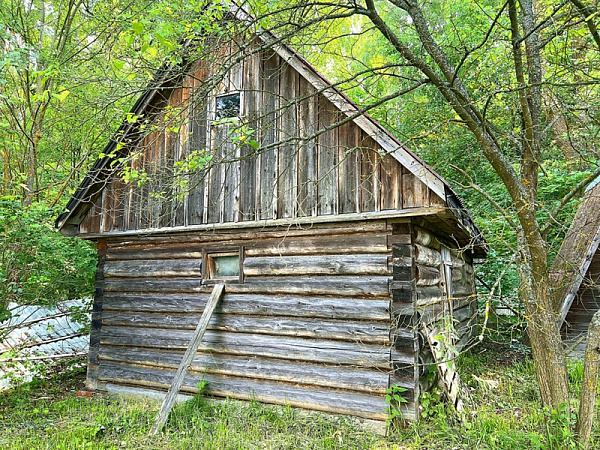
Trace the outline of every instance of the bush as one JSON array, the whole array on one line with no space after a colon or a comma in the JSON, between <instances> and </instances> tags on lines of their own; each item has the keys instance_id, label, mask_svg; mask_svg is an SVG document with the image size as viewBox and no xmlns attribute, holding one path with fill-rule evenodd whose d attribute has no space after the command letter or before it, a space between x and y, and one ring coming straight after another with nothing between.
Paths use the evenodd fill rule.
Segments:
<instances>
[{"instance_id":1,"label":"bush","mask_svg":"<svg viewBox=\"0 0 600 450\"><path fill-rule=\"evenodd\" d=\"M35 204L26 208L11 199L4 198L0 200L0 317L5 319L9 317L7 306L10 301L22 305L26 304L53 305L62 300L89 297L92 293L95 268L95 252L93 246L87 242L62 236L54 227L55 211L40 204Z\"/></svg>"}]
</instances>

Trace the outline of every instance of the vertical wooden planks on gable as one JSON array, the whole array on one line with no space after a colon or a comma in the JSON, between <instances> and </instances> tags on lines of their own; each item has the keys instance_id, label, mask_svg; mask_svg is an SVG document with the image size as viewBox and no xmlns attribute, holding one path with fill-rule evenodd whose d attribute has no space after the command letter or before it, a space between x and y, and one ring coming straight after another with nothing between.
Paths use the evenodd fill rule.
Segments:
<instances>
[{"instance_id":1,"label":"vertical wooden planks on gable","mask_svg":"<svg viewBox=\"0 0 600 450\"><path fill-rule=\"evenodd\" d=\"M363 131L361 134L362 139L361 144L360 160L361 166L361 211L366 212L379 211L380 201L380 158L376 150L378 144Z\"/></svg>"},{"instance_id":2,"label":"vertical wooden planks on gable","mask_svg":"<svg viewBox=\"0 0 600 450\"><path fill-rule=\"evenodd\" d=\"M113 185L112 191L115 199L115 215L113 225L113 230L123 231L125 228L125 224L124 220L125 216L126 198L126 185L122 179L120 171L117 171L112 175Z\"/></svg>"},{"instance_id":3,"label":"vertical wooden planks on gable","mask_svg":"<svg viewBox=\"0 0 600 450\"><path fill-rule=\"evenodd\" d=\"M260 56L261 52L256 52L246 57L243 63L242 96L242 115L248 129L251 133L248 139L260 142L260 129L258 121L262 88L261 83L261 73L262 69ZM257 149L247 144L241 147L240 160L240 221L250 221L256 219L257 193ZM256 46L249 46L249 50L256 50Z\"/></svg>"},{"instance_id":4,"label":"vertical wooden planks on gable","mask_svg":"<svg viewBox=\"0 0 600 450\"><path fill-rule=\"evenodd\" d=\"M189 154L189 128L188 124L189 118L189 104L191 85L190 87L191 76L185 76L180 90L181 93L178 104L174 105L178 109L177 120L179 147L179 151L175 159L176 162L181 162L185 160ZM174 181L176 185L175 191L177 192L175 214L175 226L182 226L187 225L189 193L189 176L184 166L184 170L179 173L173 168Z\"/></svg>"},{"instance_id":5,"label":"vertical wooden planks on gable","mask_svg":"<svg viewBox=\"0 0 600 450\"><path fill-rule=\"evenodd\" d=\"M402 178L402 189L403 193L402 204L402 208L409 208L429 206L429 190L426 185L407 169L403 167L402 169L403 173Z\"/></svg>"},{"instance_id":6,"label":"vertical wooden planks on gable","mask_svg":"<svg viewBox=\"0 0 600 450\"><path fill-rule=\"evenodd\" d=\"M351 121L340 125L339 130L339 155L339 214L360 212L360 168L358 156L359 152L360 129Z\"/></svg>"},{"instance_id":7,"label":"vertical wooden planks on gable","mask_svg":"<svg viewBox=\"0 0 600 450\"><path fill-rule=\"evenodd\" d=\"M172 109L166 112L171 116L166 124L167 128L166 133L171 143L171 147L167 153L167 157L164 168L164 179L166 183L164 190L166 194L167 198L166 202L168 206L169 216L169 226L173 226L178 225L177 218L183 219L183 207L180 189L176 182L174 170L176 162L180 160L182 152L181 138L179 130L181 123L181 109L182 89L179 88L174 90L170 98L169 104Z\"/></svg>"},{"instance_id":8,"label":"vertical wooden planks on gable","mask_svg":"<svg viewBox=\"0 0 600 450\"><path fill-rule=\"evenodd\" d=\"M380 171L381 183L381 210L395 210L402 209L402 175L401 166L391 155L387 154L381 158L381 167Z\"/></svg>"},{"instance_id":9,"label":"vertical wooden planks on gable","mask_svg":"<svg viewBox=\"0 0 600 450\"><path fill-rule=\"evenodd\" d=\"M210 164L210 169L208 189L208 205L207 203L208 214L207 219L208 223L221 223L221 213L223 182L223 167L222 162L224 150L224 142L227 136L227 127L212 124L211 127L211 136L210 145L212 158Z\"/></svg>"},{"instance_id":10,"label":"vertical wooden planks on gable","mask_svg":"<svg viewBox=\"0 0 600 450\"><path fill-rule=\"evenodd\" d=\"M192 89L189 100L189 142L188 151L192 152L196 151L201 152L201 156L206 156L209 150L207 147L207 101L206 94L201 87L201 82L204 78L205 74L203 69L199 69L193 74L191 83ZM204 202L207 173L207 168L201 167L191 173L189 185L188 212L187 223L193 225L203 223L205 206ZM207 153L202 155L203 151Z\"/></svg>"},{"instance_id":11,"label":"vertical wooden planks on gable","mask_svg":"<svg viewBox=\"0 0 600 450\"><path fill-rule=\"evenodd\" d=\"M434 192L430 189L428 187L429 205L429 206L436 207L444 207L446 206L445 201Z\"/></svg>"},{"instance_id":12,"label":"vertical wooden planks on gable","mask_svg":"<svg viewBox=\"0 0 600 450\"><path fill-rule=\"evenodd\" d=\"M223 195L222 222L236 222L239 220L240 200L240 164L241 151L239 143L234 142L234 137L239 134L239 125L235 124L229 125L220 125L228 128L224 137L223 154L223 159L225 162L223 165ZM238 56L238 48L233 48L234 44L230 42L228 63L231 67L229 71L229 85L226 92L230 93L235 92L241 92L242 88L243 69L243 65L242 61L234 63L234 59Z\"/></svg>"},{"instance_id":13,"label":"vertical wooden planks on gable","mask_svg":"<svg viewBox=\"0 0 600 450\"><path fill-rule=\"evenodd\" d=\"M101 231L106 232L112 231L112 221L114 213L113 208L113 203L114 199L113 194L113 184L111 180L106 180L104 189L102 191L102 212L101 227Z\"/></svg>"},{"instance_id":14,"label":"vertical wooden planks on gable","mask_svg":"<svg viewBox=\"0 0 600 450\"><path fill-rule=\"evenodd\" d=\"M100 224L101 220L102 206L102 197L103 196L99 195L92 204L88 213L80 225L80 233L96 233L101 232Z\"/></svg>"},{"instance_id":15,"label":"vertical wooden planks on gable","mask_svg":"<svg viewBox=\"0 0 600 450\"><path fill-rule=\"evenodd\" d=\"M162 134L158 133L152 133L147 136L143 150L144 158L144 170L148 177L147 181L143 185L145 199L144 200L144 208L142 212L142 217L144 222L143 228L153 228L158 226L161 213L161 198L160 194L163 184L165 173L168 169L161 159L160 145L158 141L162 141Z\"/></svg>"},{"instance_id":16,"label":"vertical wooden planks on gable","mask_svg":"<svg viewBox=\"0 0 600 450\"><path fill-rule=\"evenodd\" d=\"M261 122L260 189L260 219L269 219L277 217L277 208L276 195L277 189L278 153L275 144L278 140L279 92L279 81L280 57L270 50L263 53L263 71L262 88L263 92Z\"/></svg>"},{"instance_id":17,"label":"vertical wooden planks on gable","mask_svg":"<svg viewBox=\"0 0 600 450\"><path fill-rule=\"evenodd\" d=\"M338 112L334 105L332 104L321 95L319 98L319 129L322 133L319 136L318 142L319 146L318 175L318 195L319 199L318 206L318 213L321 215L337 214L338 200L338 127L322 132L328 128L334 126L338 119Z\"/></svg>"},{"instance_id":18,"label":"vertical wooden planks on gable","mask_svg":"<svg viewBox=\"0 0 600 450\"><path fill-rule=\"evenodd\" d=\"M147 183L140 186L138 184L138 191L139 195L137 199L137 209L139 212L139 220L137 225L137 229L143 229L148 228L148 204L149 200ZM143 172L147 172L148 167L147 163L148 159L147 151L150 138L149 136L145 136L140 146L137 147L137 151L139 155L139 169ZM137 184L137 180L132 182Z\"/></svg>"},{"instance_id":19,"label":"vertical wooden planks on gable","mask_svg":"<svg viewBox=\"0 0 600 450\"><path fill-rule=\"evenodd\" d=\"M297 181L298 159L298 115L296 98L298 91L299 76L297 71L288 64L282 63L280 73L280 82L281 126L279 138L280 142L278 164L278 217L283 218L295 217L297 213L297 193L298 185Z\"/></svg>"},{"instance_id":20,"label":"vertical wooden planks on gable","mask_svg":"<svg viewBox=\"0 0 600 450\"><path fill-rule=\"evenodd\" d=\"M299 83L299 95L300 100L299 109L299 135L301 139L299 143L298 168L298 216L317 216L317 209L318 150L316 137L309 138L317 133L318 127L318 98L315 88L304 78L300 76Z\"/></svg>"},{"instance_id":21,"label":"vertical wooden planks on gable","mask_svg":"<svg viewBox=\"0 0 600 450\"><path fill-rule=\"evenodd\" d=\"M237 132L237 125L227 125L223 124L218 126L223 128L222 141L221 145L223 153L222 161L223 175L223 184L222 193L223 197L222 214L221 222L233 222L238 220L240 185L240 147L232 141L233 137Z\"/></svg>"},{"instance_id":22,"label":"vertical wooden planks on gable","mask_svg":"<svg viewBox=\"0 0 600 450\"><path fill-rule=\"evenodd\" d=\"M179 133L176 132L179 124L177 115L173 109L170 117L166 117L164 134L166 135L164 159L164 180L165 184L163 188L166 198L163 202L162 210L167 226L173 226L175 223L176 210L179 204L178 191L175 185L173 175L174 165L178 158L180 150L180 144ZM181 92L178 88L171 97L171 106L179 103Z\"/></svg>"},{"instance_id":23,"label":"vertical wooden planks on gable","mask_svg":"<svg viewBox=\"0 0 600 450\"><path fill-rule=\"evenodd\" d=\"M170 213L169 204L170 200L166 191L169 185L167 173L169 169L166 166L166 141L165 132L161 129L149 134L149 140L152 144L154 154L153 158L154 164L153 170L155 173L153 176L153 192L158 193L154 207L153 214L156 215L156 221L159 226L164 227L170 225Z\"/></svg>"}]
</instances>

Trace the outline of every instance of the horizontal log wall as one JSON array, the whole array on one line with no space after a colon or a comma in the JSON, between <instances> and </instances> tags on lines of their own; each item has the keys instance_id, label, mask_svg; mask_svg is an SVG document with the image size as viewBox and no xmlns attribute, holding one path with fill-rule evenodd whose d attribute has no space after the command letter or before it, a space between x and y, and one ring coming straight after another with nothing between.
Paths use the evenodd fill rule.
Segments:
<instances>
[{"instance_id":1,"label":"horizontal log wall","mask_svg":"<svg viewBox=\"0 0 600 450\"><path fill-rule=\"evenodd\" d=\"M404 253L413 253L413 300L417 314L412 319L417 329L416 350L418 371L416 371L417 385L422 389L429 389L429 381L426 376L429 364L433 364L435 360L422 329L422 324L430 324L441 330L450 325L454 327L457 339L455 343L460 351L470 339L475 329L477 317L477 307L472 260L468 251L461 252L448 246L450 250L450 261L444 261L441 239L437 237L433 231L427 230L417 225L412 225L412 245ZM446 281L443 274L443 264L449 265L451 274L451 296L447 297ZM406 321L411 318L406 315Z\"/></svg>"},{"instance_id":2,"label":"horizontal log wall","mask_svg":"<svg viewBox=\"0 0 600 450\"><path fill-rule=\"evenodd\" d=\"M271 50L256 51L256 47L248 48L255 53L232 65L232 49L225 43L213 63L199 62L192 65L190 74L182 78L180 87L164 91L164 105L156 105L159 110L167 106L145 129L149 130L132 152L135 157L128 163L132 171L145 172L148 176L146 183L138 187L138 180L125 184L120 173L110 179L80 227L81 234L203 224L394 210L444 205L444 201L390 155L385 155L379 144L353 122L337 125L345 116L307 81ZM234 142L232 138L241 134L240 125L215 123L215 96L241 91L241 123L259 145L259 150L243 143L246 139ZM209 157L203 167L175 181L175 166L195 151L205 152ZM228 65L232 66L221 82L207 93L208 81Z\"/></svg>"},{"instance_id":3,"label":"horizontal log wall","mask_svg":"<svg viewBox=\"0 0 600 450\"><path fill-rule=\"evenodd\" d=\"M353 415L385 421L385 392L393 376L393 383L406 387L404 411L406 418L416 418L415 336L412 326L391 326L389 285L394 274L406 272L402 265L410 263L410 258L394 259L392 251L397 242L410 242L410 234L392 233L392 226L381 221L302 229L173 236L108 241L103 274L102 324L98 379L104 383L165 390L170 382L210 294L211 285L203 284L201 263L204 253L243 248L244 282L227 283L225 296L216 309L184 386L185 391L193 393L199 380L209 380L208 395L244 399L254 398L270 403L285 403L317 410Z\"/></svg>"},{"instance_id":4,"label":"horizontal log wall","mask_svg":"<svg viewBox=\"0 0 600 450\"><path fill-rule=\"evenodd\" d=\"M427 367L419 359L420 351L422 344L419 339L418 317L415 313L416 309L416 273L414 261L415 257L414 245L412 235L413 225L409 222L392 224L388 238L388 244L392 251L392 266L391 301L392 319L391 334L393 341L391 356L393 370L390 379L390 385L404 387L405 380L410 379L414 386L413 396L415 404L415 418L419 419L419 394L422 387L420 381ZM412 357L412 364L406 364L401 356L405 353L409 353Z\"/></svg>"}]
</instances>

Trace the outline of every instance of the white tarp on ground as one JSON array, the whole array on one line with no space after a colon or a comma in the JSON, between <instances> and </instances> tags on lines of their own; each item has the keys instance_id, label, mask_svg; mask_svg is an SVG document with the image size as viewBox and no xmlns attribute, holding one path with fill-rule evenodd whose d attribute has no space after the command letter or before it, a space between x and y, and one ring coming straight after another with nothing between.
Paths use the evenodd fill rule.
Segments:
<instances>
[{"instance_id":1,"label":"white tarp on ground","mask_svg":"<svg viewBox=\"0 0 600 450\"><path fill-rule=\"evenodd\" d=\"M90 301L82 300L72 300L59 303L54 307L8 305L12 315L11 319L0 324L0 336L4 336L0 343L0 386L0 390L5 388L11 383L6 375L11 373L23 381L29 380L33 376L27 362L48 360L54 357L83 354L87 353L89 344L89 337L84 323L75 322L72 318L72 309L84 310ZM10 358L17 360L16 364L9 362ZM83 314L88 319L83 322L89 322L89 314Z\"/></svg>"}]
</instances>

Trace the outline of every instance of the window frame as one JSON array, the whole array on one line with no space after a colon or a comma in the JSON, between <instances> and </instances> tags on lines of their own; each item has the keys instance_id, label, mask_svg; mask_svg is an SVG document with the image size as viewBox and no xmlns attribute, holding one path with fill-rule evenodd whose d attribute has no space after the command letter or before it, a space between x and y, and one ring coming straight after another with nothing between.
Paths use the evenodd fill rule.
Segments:
<instances>
[{"instance_id":1,"label":"window frame","mask_svg":"<svg viewBox=\"0 0 600 450\"><path fill-rule=\"evenodd\" d=\"M242 119L244 111L242 110L244 102L243 99L243 91L233 90L235 91L224 92L214 95L213 122L218 122L222 120L233 119ZM217 108L218 100L220 98L227 97L237 95L239 96L239 103L238 114L234 116L217 118L218 112Z\"/></svg>"},{"instance_id":2,"label":"window frame","mask_svg":"<svg viewBox=\"0 0 600 450\"><path fill-rule=\"evenodd\" d=\"M215 284L219 282L234 283L243 283L244 281L243 265L244 259L244 246L233 248L206 249L203 251L202 272L203 284ZM234 276L218 277L216 276L215 257L238 256L239 265L238 274Z\"/></svg>"}]
</instances>

